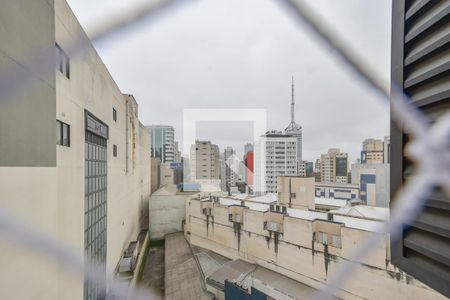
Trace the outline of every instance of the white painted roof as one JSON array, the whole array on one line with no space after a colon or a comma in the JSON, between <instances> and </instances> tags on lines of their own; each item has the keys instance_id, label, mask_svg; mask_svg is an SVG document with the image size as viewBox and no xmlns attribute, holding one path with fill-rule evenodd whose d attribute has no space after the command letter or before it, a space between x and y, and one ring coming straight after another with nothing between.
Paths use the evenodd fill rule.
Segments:
<instances>
[{"instance_id":1,"label":"white painted roof","mask_svg":"<svg viewBox=\"0 0 450 300\"><path fill-rule=\"evenodd\" d=\"M346 207L342 207L338 209L331 211L332 213L337 214L356 217L373 219L378 220L385 221L389 219L389 208L369 206L365 205L355 205L357 206Z\"/></svg>"},{"instance_id":2,"label":"white painted roof","mask_svg":"<svg viewBox=\"0 0 450 300\"><path fill-rule=\"evenodd\" d=\"M152 194L152 195L159 196L176 195L178 190L176 185L174 184L168 184L161 187Z\"/></svg>"},{"instance_id":3,"label":"white painted roof","mask_svg":"<svg viewBox=\"0 0 450 300\"><path fill-rule=\"evenodd\" d=\"M219 198L220 204L223 205L239 205L241 204L241 200L237 200L228 198L221 198L223 197Z\"/></svg>"},{"instance_id":4,"label":"white painted roof","mask_svg":"<svg viewBox=\"0 0 450 300\"><path fill-rule=\"evenodd\" d=\"M269 204L277 201L278 200L278 196L275 194L267 194L263 196L261 196L248 198L247 200L249 201L265 203Z\"/></svg>"},{"instance_id":5,"label":"white painted roof","mask_svg":"<svg viewBox=\"0 0 450 300\"><path fill-rule=\"evenodd\" d=\"M315 204L322 205L332 206L337 207L343 207L347 205L347 200L344 200L340 199L316 197L315 200Z\"/></svg>"},{"instance_id":6,"label":"white painted roof","mask_svg":"<svg viewBox=\"0 0 450 300\"><path fill-rule=\"evenodd\" d=\"M237 194L233 194L231 197L231 198L241 200L246 200L244 199L248 198L249 195L244 193L241 193Z\"/></svg>"},{"instance_id":7,"label":"white painted roof","mask_svg":"<svg viewBox=\"0 0 450 300\"><path fill-rule=\"evenodd\" d=\"M289 216L296 218L304 219L306 220L323 219L327 219L327 214L325 213L315 211L301 210L297 209L287 208L287 212Z\"/></svg>"},{"instance_id":8,"label":"white painted roof","mask_svg":"<svg viewBox=\"0 0 450 300\"><path fill-rule=\"evenodd\" d=\"M269 210L270 206L267 204L253 202L247 201L245 202L245 206L246 206L253 210L260 211L264 212Z\"/></svg>"},{"instance_id":9,"label":"white painted roof","mask_svg":"<svg viewBox=\"0 0 450 300\"><path fill-rule=\"evenodd\" d=\"M369 231L376 232L381 232L381 227L382 229L383 222L364 219L359 218L334 215L333 218L334 221L344 223L346 228L347 227L352 228Z\"/></svg>"},{"instance_id":10,"label":"white painted roof","mask_svg":"<svg viewBox=\"0 0 450 300\"><path fill-rule=\"evenodd\" d=\"M375 232L379 232L383 224L382 220L379 221L366 219L360 216L356 217L351 215L334 214L332 221L344 223L346 227ZM289 217L297 218L312 221L316 219L327 220L327 213L289 208L287 208L287 213ZM253 201L245 201L243 204L252 210L264 212L269 210L270 206L269 204L255 202ZM232 205L241 205L241 200L226 198L219 198L220 204L229 206ZM386 210L378 207L374 207L362 206L362 212L369 211L382 212ZM347 208L347 206L338 210L332 211L335 212ZM348 207L351 208L356 208L361 206ZM353 211L347 210L351 213Z\"/></svg>"}]
</instances>

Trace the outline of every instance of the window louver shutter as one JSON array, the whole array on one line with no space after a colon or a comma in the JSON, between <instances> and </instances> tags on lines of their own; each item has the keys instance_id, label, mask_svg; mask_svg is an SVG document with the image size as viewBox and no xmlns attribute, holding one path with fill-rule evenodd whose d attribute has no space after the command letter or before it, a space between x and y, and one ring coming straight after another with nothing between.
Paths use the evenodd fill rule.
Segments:
<instances>
[{"instance_id":1,"label":"window louver shutter","mask_svg":"<svg viewBox=\"0 0 450 300\"><path fill-rule=\"evenodd\" d=\"M404 89L411 99L412 103L426 114L432 122L441 115L450 110L450 1L446 0L394 0L392 10L393 15L392 24L392 80ZM450 298L450 200L437 187L427 200L425 207L415 221L410 224L405 224L402 237L397 241L391 241L391 255L392 263L413 276L446 296ZM407 136L391 120L391 199L402 183L414 170L413 166L403 155L403 147L407 142Z\"/></svg>"}]
</instances>

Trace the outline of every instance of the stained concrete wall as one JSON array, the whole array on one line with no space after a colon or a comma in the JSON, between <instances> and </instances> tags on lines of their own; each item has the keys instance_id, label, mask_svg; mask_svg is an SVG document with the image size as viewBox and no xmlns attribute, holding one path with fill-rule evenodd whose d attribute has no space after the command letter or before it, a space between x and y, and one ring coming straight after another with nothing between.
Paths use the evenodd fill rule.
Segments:
<instances>
[{"instance_id":1,"label":"stained concrete wall","mask_svg":"<svg viewBox=\"0 0 450 300\"><path fill-rule=\"evenodd\" d=\"M190 198L186 207L186 235L192 244L211 250L232 259L241 258L280 273L315 288L320 289L324 288L331 272L348 260L352 260L351 253L353 249L371 235L376 233L369 231L347 227L341 227L341 234L342 248L327 246L313 241L314 221L286 216L283 223L284 232L278 238L277 243L274 235L263 229L264 212L244 209L243 225L237 226L228 221L228 207L215 203L213 208L214 218L203 216L199 199ZM345 285L336 294L339 298L348 299L445 299L445 297L426 286L417 280L394 267L390 262L388 238L374 245L371 254L362 260Z\"/></svg>"},{"instance_id":2,"label":"stained concrete wall","mask_svg":"<svg viewBox=\"0 0 450 300\"><path fill-rule=\"evenodd\" d=\"M163 239L165 235L183 230L183 220L185 219L186 205L186 198L192 195L192 193L184 192L178 192L175 185L166 185L155 192L151 195L149 203L149 225L150 239Z\"/></svg>"}]
</instances>

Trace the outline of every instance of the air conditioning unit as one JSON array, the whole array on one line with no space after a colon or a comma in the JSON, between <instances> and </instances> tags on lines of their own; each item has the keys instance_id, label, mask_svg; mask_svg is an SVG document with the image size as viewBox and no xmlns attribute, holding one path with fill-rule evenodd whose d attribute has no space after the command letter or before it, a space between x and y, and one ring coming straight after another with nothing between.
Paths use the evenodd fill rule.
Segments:
<instances>
[{"instance_id":1,"label":"air conditioning unit","mask_svg":"<svg viewBox=\"0 0 450 300\"><path fill-rule=\"evenodd\" d=\"M203 208L202 211L203 214L207 216L211 216L212 215L212 211L211 208Z\"/></svg>"},{"instance_id":2,"label":"air conditioning unit","mask_svg":"<svg viewBox=\"0 0 450 300\"><path fill-rule=\"evenodd\" d=\"M267 221L266 229L270 231L277 232L281 232L282 226L281 226L282 224L276 222L270 221L268 223Z\"/></svg>"},{"instance_id":3,"label":"air conditioning unit","mask_svg":"<svg viewBox=\"0 0 450 300\"><path fill-rule=\"evenodd\" d=\"M131 241L129 245L125 251L119 262L118 268L118 272L120 273L125 272L129 272L134 271L137 261L139 246L139 241Z\"/></svg>"},{"instance_id":4,"label":"air conditioning unit","mask_svg":"<svg viewBox=\"0 0 450 300\"><path fill-rule=\"evenodd\" d=\"M229 220L230 222L241 223L242 219L241 220L241 215L239 214L229 214Z\"/></svg>"}]
</instances>

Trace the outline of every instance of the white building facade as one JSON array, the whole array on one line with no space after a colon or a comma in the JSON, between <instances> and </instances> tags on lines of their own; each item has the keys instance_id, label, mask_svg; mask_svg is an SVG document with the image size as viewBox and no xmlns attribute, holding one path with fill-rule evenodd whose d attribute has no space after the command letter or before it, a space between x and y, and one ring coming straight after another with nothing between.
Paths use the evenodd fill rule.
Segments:
<instances>
[{"instance_id":1,"label":"white building facade","mask_svg":"<svg viewBox=\"0 0 450 300\"><path fill-rule=\"evenodd\" d=\"M268 193L277 193L277 176L297 176L297 138L292 136L283 134L280 132L273 131L267 133L259 138L255 143L254 172L254 191L256 195L260 195Z\"/></svg>"}]
</instances>

